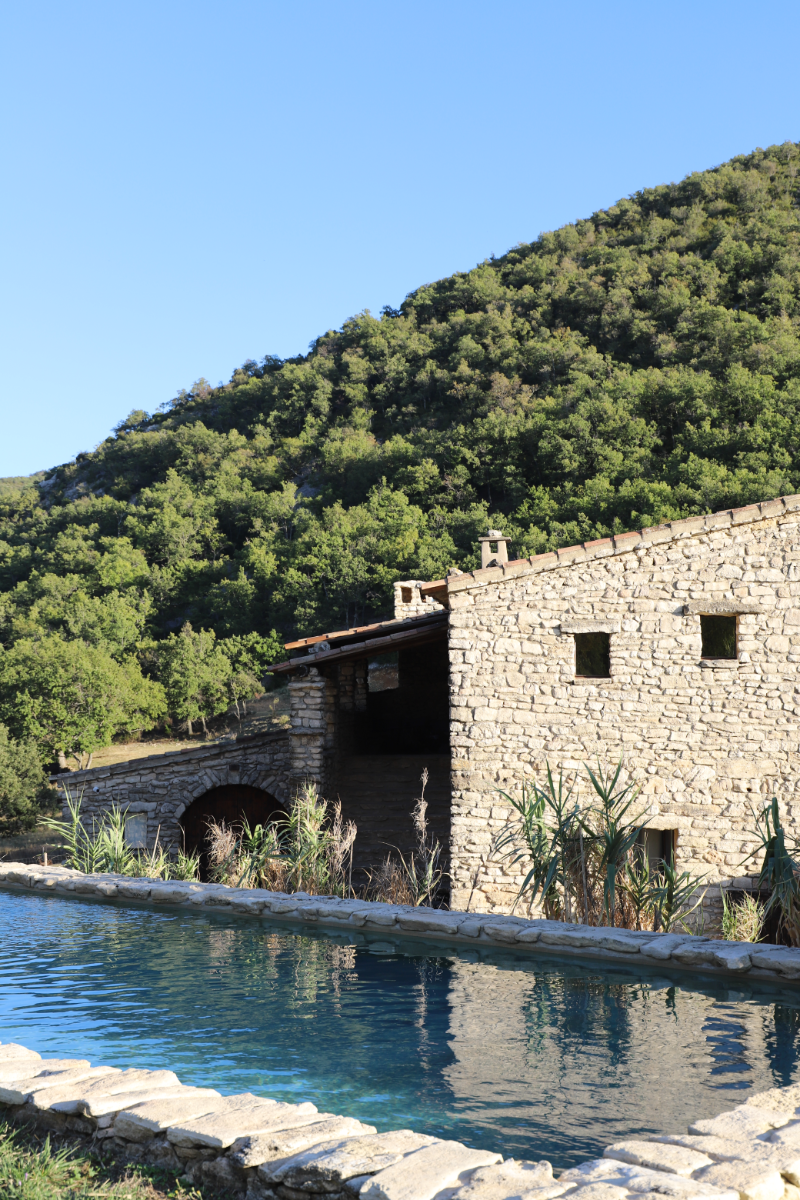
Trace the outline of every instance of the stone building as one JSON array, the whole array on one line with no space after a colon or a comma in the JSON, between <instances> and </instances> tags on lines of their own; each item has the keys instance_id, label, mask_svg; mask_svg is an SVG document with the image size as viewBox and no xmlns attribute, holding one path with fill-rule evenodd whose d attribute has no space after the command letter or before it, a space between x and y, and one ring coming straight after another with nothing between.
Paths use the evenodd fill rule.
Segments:
<instances>
[{"instance_id":1,"label":"stone building","mask_svg":"<svg viewBox=\"0 0 800 1200\"><path fill-rule=\"evenodd\" d=\"M362 850L373 856L382 843L399 844L414 793L409 780L423 764L432 772L435 827L449 847L453 906L503 911L512 903L518 881L490 853L493 838L510 811L497 789L511 790L550 765L572 771L587 763L623 764L642 787L644 837L652 858L673 853L678 867L706 874L708 882L740 880L758 870L741 862L754 845L751 809L776 794L792 831L800 819L800 497L795 496L619 535L521 560L508 561L506 541L497 530L481 538L482 568L430 583L397 585L416 591L404 602L430 605L431 610L367 628L304 639L287 647L295 656L274 669L291 677L293 777L316 777L326 794L339 794L363 832ZM384 684L392 662L398 671L391 688Z\"/></svg>"},{"instance_id":2,"label":"stone building","mask_svg":"<svg viewBox=\"0 0 800 1200\"><path fill-rule=\"evenodd\" d=\"M576 772L585 763L623 766L642 787L642 836L651 859L674 855L678 868L705 874L710 884L752 878L758 867L741 863L753 846L752 810L776 794L789 829L800 833L800 497L794 496L619 535L525 559L509 561L507 539L495 529L481 538L481 568L432 582L402 581L395 586L396 617L367 627L331 632L289 643L287 661L272 668L289 682L292 726L258 748L235 742L191 752L170 784L171 754L147 761L147 777L137 763L119 764L107 779L90 770L77 777L100 807L129 794L148 810L146 837L151 843L157 827L175 839L191 816L215 815L216 789L247 779L250 812L259 820L289 803L298 785L310 778L358 825L355 864L362 876L394 847L406 854L413 844L412 811L426 769L430 821L448 856L452 907L504 912L512 905L520 879L490 850L510 811L498 790L518 790L523 777L542 776L546 765ZM229 819L241 795L227 791Z\"/></svg>"}]
</instances>

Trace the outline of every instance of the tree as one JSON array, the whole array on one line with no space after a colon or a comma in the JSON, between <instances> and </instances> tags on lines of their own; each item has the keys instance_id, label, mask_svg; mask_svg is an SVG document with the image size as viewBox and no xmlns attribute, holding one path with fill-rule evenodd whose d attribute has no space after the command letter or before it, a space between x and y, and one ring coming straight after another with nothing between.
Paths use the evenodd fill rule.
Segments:
<instances>
[{"instance_id":1,"label":"tree","mask_svg":"<svg viewBox=\"0 0 800 1200\"><path fill-rule=\"evenodd\" d=\"M48 799L52 799L53 792L47 786L47 777L41 762L38 749L34 741L30 739L18 741L10 737L5 726L0 724L0 835L6 836L16 834L34 828Z\"/></svg>"},{"instance_id":2,"label":"tree","mask_svg":"<svg viewBox=\"0 0 800 1200\"><path fill-rule=\"evenodd\" d=\"M226 711L230 702L228 686L233 670L230 660L216 640L213 630L194 631L189 622L183 625L179 635L171 635L158 646L158 674L165 690L170 716L185 722L191 736L194 722L199 720L207 734L207 720Z\"/></svg>"},{"instance_id":3,"label":"tree","mask_svg":"<svg viewBox=\"0 0 800 1200\"><path fill-rule=\"evenodd\" d=\"M48 635L38 640L23 639L0 654L0 715L17 737L32 739L45 751L65 765L67 756L74 757L80 768L89 765L94 751L109 744L121 734L135 734L152 727L165 713L165 696L161 684L144 678L135 659L114 660L101 648L87 645L80 641L67 641L55 635Z\"/></svg>"},{"instance_id":4,"label":"tree","mask_svg":"<svg viewBox=\"0 0 800 1200\"><path fill-rule=\"evenodd\" d=\"M96 645L120 660L187 622L220 638L279 630L288 637L390 615L393 579L439 577L449 566L477 566L476 535L501 526L518 556L800 490L800 211L797 187L800 146L788 143L754 151L673 184L650 188L478 266L419 288L378 318L365 311L319 337L304 356L244 363L223 386L201 381L153 414L149 397L101 445L27 487L0 488L0 644L51 633Z\"/></svg>"},{"instance_id":5,"label":"tree","mask_svg":"<svg viewBox=\"0 0 800 1200\"><path fill-rule=\"evenodd\" d=\"M272 630L267 638L254 632L224 639L219 643L219 647L227 656L231 665L231 674L228 681L229 697L240 721L243 713L247 712L247 701L265 690L264 676L268 667L284 656L283 643L276 631Z\"/></svg>"}]
</instances>

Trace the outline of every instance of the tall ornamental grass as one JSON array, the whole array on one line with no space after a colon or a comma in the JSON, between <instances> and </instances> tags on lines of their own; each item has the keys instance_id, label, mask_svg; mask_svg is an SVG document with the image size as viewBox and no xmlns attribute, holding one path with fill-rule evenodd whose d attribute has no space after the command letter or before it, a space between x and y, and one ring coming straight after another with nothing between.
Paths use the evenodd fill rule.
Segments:
<instances>
[{"instance_id":1,"label":"tall ornamental grass","mask_svg":"<svg viewBox=\"0 0 800 1200\"><path fill-rule=\"evenodd\" d=\"M57 847L66 852L65 864L84 873L110 873L139 877L181 880L199 879L199 856L187 853L181 848L174 857L160 843L159 830L154 847L150 850L135 848L129 845L126 837L128 812L115 805L98 820L94 816L88 829L81 814L82 792L74 798L65 787L67 814L66 820L47 818L43 823L63 838Z\"/></svg>"}]
</instances>

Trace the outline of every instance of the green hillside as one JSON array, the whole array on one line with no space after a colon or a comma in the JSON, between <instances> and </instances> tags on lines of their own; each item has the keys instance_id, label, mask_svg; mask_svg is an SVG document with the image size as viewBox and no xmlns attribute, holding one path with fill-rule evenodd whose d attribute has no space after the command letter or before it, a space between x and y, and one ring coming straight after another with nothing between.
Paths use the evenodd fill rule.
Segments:
<instances>
[{"instance_id":1,"label":"green hillside","mask_svg":"<svg viewBox=\"0 0 800 1200\"><path fill-rule=\"evenodd\" d=\"M247 362L219 389L201 381L152 413L134 411L102 445L23 490L0 489L0 636L8 657L20 641L74 640L164 680L158 643L188 621L225 639L248 633L292 635L355 623L389 612L392 579L438 577L451 565L474 566L477 536L489 523L511 534L517 556L699 512L800 491L800 146L787 144L754 152L680 182L642 191L610 208L410 294L398 310L361 314L317 339L307 356ZM20 724L9 701L4 719Z\"/></svg>"}]
</instances>

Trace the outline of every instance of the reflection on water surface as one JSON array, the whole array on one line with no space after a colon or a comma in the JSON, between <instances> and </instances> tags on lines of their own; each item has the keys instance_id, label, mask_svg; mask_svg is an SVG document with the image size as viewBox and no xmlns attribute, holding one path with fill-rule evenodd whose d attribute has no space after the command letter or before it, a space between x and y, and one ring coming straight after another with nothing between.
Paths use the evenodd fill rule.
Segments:
<instances>
[{"instance_id":1,"label":"reflection on water surface","mask_svg":"<svg viewBox=\"0 0 800 1200\"><path fill-rule=\"evenodd\" d=\"M479 962L477 952L318 932L307 936L250 919L155 911L0 891L0 1041L17 1040L46 1054L81 1057L118 1066L171 1067L184 1082L231 1092L249 1090L287 1100L312 1099L320 1109L354 1116L383 1128L407 1127L524 1157L547 1157L560 1168L596 1154L609 1142L641 1132L676 1131L744 1100L749 1092L797 1081L800 992L729 982L702 983L702 991L690 990L688 976L582 966L549 958L517 959L497 951Z\"/></svg>"}]
</instances>

